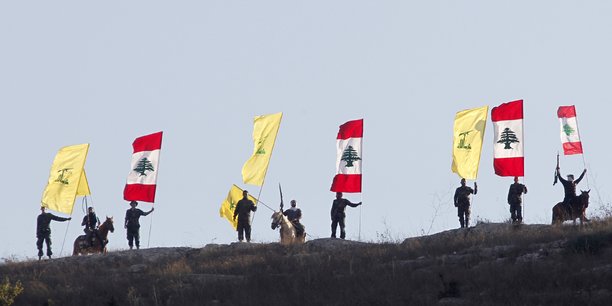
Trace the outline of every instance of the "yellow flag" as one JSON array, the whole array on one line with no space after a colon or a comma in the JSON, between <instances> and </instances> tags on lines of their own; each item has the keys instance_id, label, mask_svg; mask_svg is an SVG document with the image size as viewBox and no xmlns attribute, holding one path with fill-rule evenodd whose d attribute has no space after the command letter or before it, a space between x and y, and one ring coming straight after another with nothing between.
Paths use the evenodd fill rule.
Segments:
<instances>
[{"instance_id":1,"label":"yellow flag","mask_svg":"<svg viewBox=\"0 0 612 306\"><path fill-rule=\"evenodd\" d=\"M458 174L462 178L475 180L477 177L485 130L488 111L488 106L461 111L456 114L454 125L453 157L452 166L452 171Z\"/></svg>"},{"instance_id":2,"label":"yellow flag","mask_svg":"<svg viewBox=\"0 0 612 306\"><path fill-rule=\"evenodd\" d=\"M233 185L230 190L226 199L222 202L220 210L220 216L226 218L230 223L234 229L237 229L237 220L234 220L233 216L237 202L243 198L243 190L235 185ZM249 194L248 198L256 204L257 200Z\"/></svg>"},{"instance_id":3,"label":"yellow flag","mask_svg":"<svg viewBox=\"0 0 612 306\"><path fill-rule=\"evenodd\" d=\"M253 132L254 148L252 156L246 162L243 167L242 171L243 183L261 186L262 187L267 170L277 134L279 129L282 116L282 113L277 113L268 115L258 116L254 117L254 128Z\"/></svg>"},{"instance_id":4,"label":"yellow flag","mask_svg":"<svg viewBox=\"0 0 612 306\"><path fill-rule=\"evenodd\" d=\"M61 148L57 154L51 167L50 176L41 201L43 206L49 209L67 214L71 214L76 196L82 196L89 195L90 191L84 169L84 166L88 151L89 144L81 144Z\"/></svg>"}]
</instances>

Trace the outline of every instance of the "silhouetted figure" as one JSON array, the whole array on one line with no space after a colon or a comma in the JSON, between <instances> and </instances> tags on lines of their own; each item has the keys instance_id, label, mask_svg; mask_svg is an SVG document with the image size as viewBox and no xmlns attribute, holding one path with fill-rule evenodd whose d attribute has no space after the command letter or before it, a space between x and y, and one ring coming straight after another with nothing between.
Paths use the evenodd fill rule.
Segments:
<instances>
[{"instance_id":1,"label":"silhouetted figure","mask_svg":"<svg viewBox=\"0 0 612 306\"><path fill-rule=\"evenodd\" d=\"M135 201L131 201L130 204L131 208L126 211L125 221L124 228L127 229L127 237L128 243L130 250L132 249L135 241L136 248L139 249L140 245L139 227L140 229L139 218L142 216L146 216L153 212L154 208L147 212L141 210L136 208L139 202Z\"/></svg>"},{"instance_id":2,"label":"silhouetted figure","mask_svg":"<svg viewBox=\"0 0 612 306\"><path fill-rule=\"evenodd\" d=\"M246 241L249 242L251 241L251 226L250 221L251 211L256 212L257 208L253 202L248 197L248 191L244 189L243 194L243 199L239 200L234 211L234 215L233 216L234 220L238 219L237 226L238 235L238 239L241 243L246 235Z\"/></svg>"},{"instance_id":3,"label":"silhouetted figure","mask_svg":"<svg viewBox=\"0 0 612 306\"><path fill-rule=\"evenodd\" d=\"M97 230L100 224L100 222L94 211L93 207L89 207L87 215L83 219L81 225L85 226L84 231L85 232L87 241L90 243L90 246L93 246L94 242L94 237L100 240Z\"/></svg>"},{"instance_id":4,"label":"silhouetted figure","mask_svg":"<svg viewBox=\"0 0 612 306\"><path fill-rule=\"evenodd\" d=\"M43 242L45 242L47 247L47 255L50 259L53 253L51 249L51 240L50 236L51 234L50 223L52 220L61 222L71 220L71 217L65 218L53 215L53 214L45 212L46 208L43 206L40 207L41 213L37 218L37 230L36 234L37 240L36 244L38 249L38 256L40 261L43 255L42 246L43 248Z\"/></svg>"},{"instance_id":5,"label":"silhouetted figure","mask_svg":"<svg viewBox=\"0 0 612 306\"><path fill-rule=\"evenodd\" d=\"M466 186L466 181L463 177L461 180L461 186L457 188L454 197L454 206L458 208L458 215L461 227L461 228L465 228L469 227L470 211L470 194L477 195L477 184L478 183L474 182L474 190L470 187Z\"/></svg>"},{"instance_id":6,"label":"silhouetted figure","mask_svg":"<svg viewBox=\"0 0 612 306\"><path fill-rule=\"evenodd\" d=\"M514 176L514 183L510 185L509 191L508 192L508 196L507 200L510 207L511 218L513 223L522 223L522 194L527 194L528 191L525 185L519 183L519 178Z\"/></svg>"},{"instance_id":7,"label":"silhouetted figure","mask_svg":"<svg viewBox=\"0 0 612 306\"><path fill-rule=\"evenodd\" d=\"M296 230L296 236L300 236L304 234L305 227L300 223L301 216L302 218L302 213L301 209L297 208L297 205L296 200L291 200L291 208L287 209L283 213L294 226Z\"/></svg>"},{"instance_id":8,"label":"silhouetted figure","mask_svg":"<svg viewBox=\"0 0 612 306\"><path fill-rule=\"evenodd\" d=\"M577 196L576 193L576 185L579 184L585 175L587 170L585 168L577 180L574 180L574 175L572 174L567 175L567 180L562 178L559 167L557 167L557 177L562 184L564 188L564 195L563 204L569 215L573 215L572 210L572 204L575 200Z\"/></svg>"},{"instance_id":9,"label":"silhouetted figure","mask_svg":"<svg viewBox=\"0 0 612 306\"><path fill-rule=\"evenodd\" d=\"M331 222L332 220L331 229L332 230L331 237L336 239L336 230L339 223L340 227L340 238L344 240L346 235L345 230L345 215L346 217L345 210L346 206L355 207L362 205L362 202L356 203L352 203L346 199L342 198L343 194L342 192L336 192L336 198L333 202L331 210Z\"/></svg>"}]
</instances>

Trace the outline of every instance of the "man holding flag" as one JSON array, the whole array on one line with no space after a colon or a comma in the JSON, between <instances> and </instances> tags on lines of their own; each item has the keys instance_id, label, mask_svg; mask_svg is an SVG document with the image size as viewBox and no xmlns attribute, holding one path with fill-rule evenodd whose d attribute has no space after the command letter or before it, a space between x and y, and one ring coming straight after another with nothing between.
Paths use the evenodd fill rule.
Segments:
<instances>
[{"instance_id":1,"label":"man holding flag","mask_svg":"<svg viewBox=\"0 0 612 306\"><path fill-rule=\"evenodd\" d=\"M37 232L36 234L37 240L36 244L38 249L38 256L40 261L43 255L42 246L43 248L43 242L45 242L47 247L46 253L49 259L50 259L53 253L51 249L51 241L50 234L51 236L50 221L58 221L62 222L71 220L71 217L65 218L53 215L53 214L45 212L45 206L40 206L41 214L37 218Z\"/></svg>"},{"instance_id":2,"label":"man holding flag","mask_svg":"<svg viewBox=\"0 0 612 306\"><path fill-rule=\"evenodd\" d=\"M491 114L491 118L494 128L494 164L495 174L504 177L514 177L514 183L510 185L508 192L507 201L510 206L510 210L512 222L516 224L522 224L522 195L527 193L527 187L519 182L519 177L524 176L524 141L523 124L524 120L523 107L523 99L510 102L504 103L492 109Z\"/></svg>"},{"instance_id":3,"label":"man holding flag","mask_svg":"<svg viewBox=\"0 0 612 306\"><path fill-rule=\"evenodd\" d=\"M243 199L239 200L235 208L233 215L234 220L238 219L237 226L238 238L241 243L246 235L246 241L250 243L251 237L251 226L250 221L251 211L256 212L257 208L253 201L249 199L248 191L244 189L243 194Z\"/></svg>"},{"instance_id":4,"label":"man holding flag","mask_svg":"<svg viewBox=\"0 0 612 306\"><path fill-rule=\"evenodd\" d=\"M345 240L345 216L345 206L356 207L363 204L360 202L355 204L343 198L343 192L354 193L362 193L362 161L363 119L357 119L345 123L340 126L337 136L337 156L336 165L337 173L334 177L330 190L336 193L336 199L333 201L331 211L331 237L335 239L337 226L340 225L340 238Z\"/></svg>"},{"instance_id":5,"label":"man holding flag","mask_svg":"<svg viewBox=\"0 0 612 306\"><path fill-rule=\"evenodd\" d=\"M133 143L133 151L130 170L124 190L124 200L129 201L131 208L126 211L124 228L127 229L127 237L129 248L132 249L134 241L138 250L140 246L140 240L139 231L140 225L139 220L140 216L146 216L155 210L153 207L146 213L136 207L139 201L154 203L155 199L157 183L157 177L163 133L162 131L136 138ZM150 240L151 225L149 231L149 242Z\"/></svg>"},{"instance_id":6,"label":"man holding flag","mask_svg":"<svg viewBox=\"0 0 612 306\"><path fill-rule=\"evenodd\" d=\"M576 110L574 105L569 106L561 106L558 108L557 115L559 119L560 127L560 135L564 153L564 155L583 155L583 162L586 168L586 163L584 159L583 148L578 127ZM572 215L572 203L577 196L576 193L576 185L581 182L585 175L587 170L585 169L577 180L574 180L574 176L570 173L567 177L567 180L562 178L560 171L559 162L557 157L557 165L555 175L556 179L560 180L564 188L564 196L563 205L571 217Z\"/></svg>"},{"instance_id":7,"label":"man holding flag","mask_svg":"<svg viewBox=\"0 0 612 306\"><path fill-rule=\"evenodd\" d=\"M477 194L478 189L475 181L473 190L471 187L466 186L466 179L476 180L478 172L483 140L486 126L486 122L488 110L488 106L478 108L465 110L456 113L453 131L454 136L453 145L453 156L451 170L456 173L461 177L461 186L457 188L454 197L454 205L458 210L458 215L461 227L469 227L470 209L470 194Z\"/></svg>"},{"instance_id":8,"label":"man holding flag","mask_svg":"<svg viewBox=\"0 0 612 306\"><path fill-rule=\"evenodd\" d=\"M71 220L71 217L65 218L56 216L50 213L45 213L47 208L64 214L71 215L76 197L91 195L84 168L89 147L89 143L62 147L56 155L52 164L46 188L43 192L41 212L37 219L37 243L39 261L43 255L42 246L45 241L47 245L47 255L50 259L52 254L51 248L50 229L50 223L52 220L61 222Z\"/></svg>"}]
</instances>

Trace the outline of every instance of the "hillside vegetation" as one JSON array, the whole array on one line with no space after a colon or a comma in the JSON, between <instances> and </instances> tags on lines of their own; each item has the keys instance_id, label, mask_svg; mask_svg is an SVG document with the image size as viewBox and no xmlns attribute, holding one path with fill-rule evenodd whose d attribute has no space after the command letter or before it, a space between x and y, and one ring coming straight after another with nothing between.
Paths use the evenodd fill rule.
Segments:
<instances>
[{"instance_id":1,"label":"hillside vegetation","mask_svg":"<svg viewBox=\"0 0 612 306\"><path fill-rule=\"evenodd\" d=\"M517 227L507 224L482 223L472 228L452 230L428 236L407 239L402 243L367 243L328 239L311 240L304 245L287 247L276 244L254 244L208 245L203 248L157 248L133 251L120 251L102 255L71 257L42 261L6 262L0 266L0 280L7 278L10 284L20 283L24 289L15 299L15 305L302 305L609 305L612 297L612 219L589 222L584 227L574 226L524 225Z\"/></svg>"}]
</instances>

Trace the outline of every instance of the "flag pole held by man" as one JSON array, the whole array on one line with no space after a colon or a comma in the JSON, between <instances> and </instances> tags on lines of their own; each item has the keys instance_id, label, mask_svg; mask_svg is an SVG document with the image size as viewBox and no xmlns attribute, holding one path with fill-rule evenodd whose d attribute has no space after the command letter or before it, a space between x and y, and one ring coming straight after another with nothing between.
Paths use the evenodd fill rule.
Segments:
<instances>
[{"instance_id":1,"label":"flag pole held by man","mask_svg":"<svg viewBox=\"0 0 612 306\"><path fill-rule=\"evenodd\" d=\"M470 194L477 194L478 190L476 181L473 189L466 186L466 179L474 180L477 178L488 111L488 106L478 108L470 109L458 112L455 117L453 135L453 156L451 168L452 172L457 173L461 178L461 186L457 188L454 197L454 204L458 211L458 215L461 227L469 227L470 210Z\"/></svg>"},{"instance_id":2,"label":"flag pole held by man","mask_svg":"<svg viewBox=\"0 0 612 306\"><path fill-rule=\"evenodd\" d=\"M69 215L73 213L73 208L76 197L89 195L90 191L86 177L84 167L89 147L89 144L80 144L61 148L56 155L51 168L47 185L43 193L41 212L37 219L37 240L38 256L40 261L43 254L42 248L45 241L47 248L47 255L50 259L52 254L51 245L51 237L50 220L63 221L71 220L71 217L65 218L56 216L45 211L46 208Z\"/></svg>"},{"instance_id":3,"label":"flag pole held by man","mask_svg":"<svg viewBox=\"0 0 612 306\"><path fill-rule=\"evenodd\" d=\"M128 248L133 249L134 241L138 250L140 246L140 238L139 231L140 225L139 220L140 216L145 216L154 211L153 207L146 213L136 207L139 201L154 203L155 199L160 155L163 133L162 131L136 138L133 143L133 152L131 162L130 170L124 190L124 200L129 201L131 208L126 211L125 223L124 226L127 230ZM152 225L150 225L149 236L150 234Z\"/></svg>"},{"instance_id":4,"label":"flag pole held by man","mask_svg":"<svg viewBox=\"0 0 612 306\"><path fill-rule=\"evenodd\" d=\"M362 202L357 203L353 203L343 198L343 192L350 193L360 193L362 189L362 157L363 119L359 119L346 122L340 126L337 136L337 145L336 174L333 179L332 185L330 189L332 192L336 192L336 198L333 202L330 214L331 216L331 237L336 239L336 234L337 226L340 225L340 238L345 240L345 216L346 218L345 210L346 206L355 207L362 205Z\"/></svg>"},{"instance_id":5,"label":"flag pole held by man","mask_svg":"<svg viewBox=\"0 0 612 306\"><path fill-rule=\"evenodd\" d=\"M511 101L513 102L504 103L492 109L491 114L491 118L494 128L494 163L495 175L506 177L514 177L514 183L510 185L507 197L507 201L510 207L511 220L513 224L521 224L523 219L522 199L522 195L527 193L527 187L519 182L519 177L524 177L524 143L523 120L524 116L523 111L523 100Z\"/></svg>"}]
</instances>

